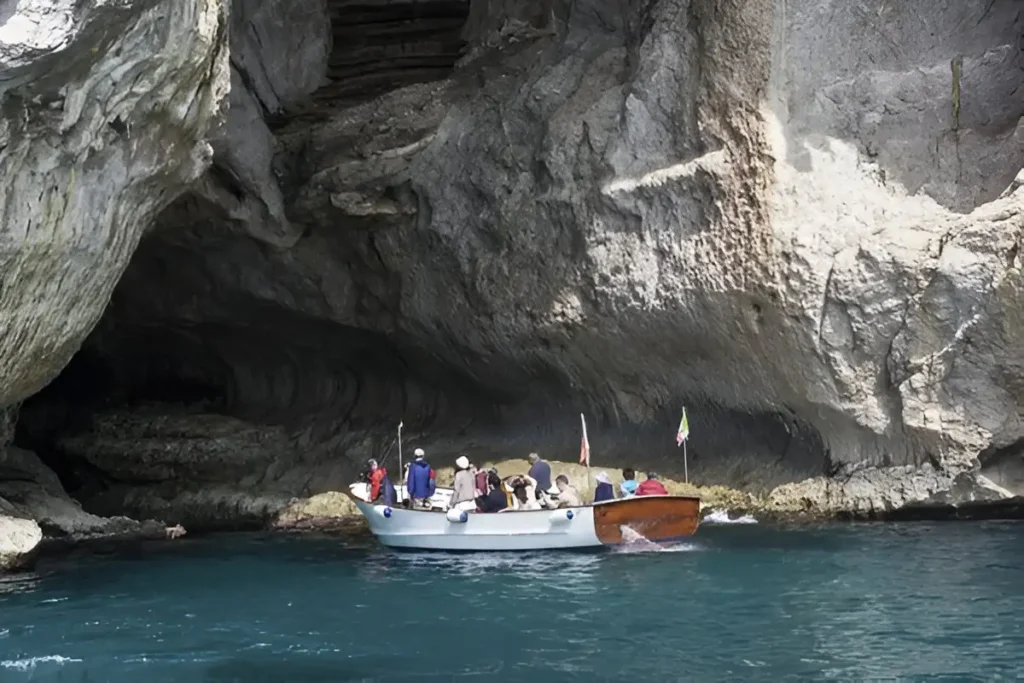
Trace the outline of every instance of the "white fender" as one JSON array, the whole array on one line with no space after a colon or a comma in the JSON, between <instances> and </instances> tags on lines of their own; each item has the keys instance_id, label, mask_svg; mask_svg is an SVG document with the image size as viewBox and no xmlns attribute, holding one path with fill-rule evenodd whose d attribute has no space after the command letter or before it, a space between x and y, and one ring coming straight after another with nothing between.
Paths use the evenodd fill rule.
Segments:
<instances>
[{"instance_id":1,"label":"white fender","mask_svg":"<svg viewBox=\"0 0 1024 683\"><path fill-rule=\"evenodd\" d=\"M551 524L568 524L577 515L571 508L553 511L549 517Z\"/></svg>"},{"instance_id":2,"label":"white fender","mask_svg":"<svg viewBox=\"0 0 1024 683\"><path fill-rule=\"evenodd\" d=\"M446 513L446 519L452 523L464 523L468 521L468 512L457 507L449 509Z\"/></svg>"}]
</instances>

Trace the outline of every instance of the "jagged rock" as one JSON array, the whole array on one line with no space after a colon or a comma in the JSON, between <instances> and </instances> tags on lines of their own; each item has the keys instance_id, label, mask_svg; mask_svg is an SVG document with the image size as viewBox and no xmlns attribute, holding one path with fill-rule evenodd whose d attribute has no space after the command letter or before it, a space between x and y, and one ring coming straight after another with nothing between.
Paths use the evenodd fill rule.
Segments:
<instances>
[{"instance_id":1,"label":"jagged rock","mask_svg":"<svg viewBox=\"0 0 1024 683\"><path fill-rule=\"evenodd\" d=\"M116 480L141 484L176 480L212 483L234 479L240 481L259 476L273 462L286 465L300 458L295 446L281 428L262 428L224 415L187 413L173 414L162 407L129 411L109 411L96 414L86 431L60 440L59 445L63 450L87 461Z\"/></svg>"},{"instance_id":2,"label":"jagged rock","mask_svg":"<svg viewBox=\"0 0 1024 683\"><path fill-rule=\"evenodd\" d=\"M0 572L20 567L30 561L34 551L42 539L42 532L38 524L34 520L9 516L4 511L3 499L0 499Z\"/></svg>"},{"instance_id":3,"label":"jagged rock","mask_svg":"<svg viewBox=\"0 0 1024 683\"><path fill-rule=\"evenodd\" d=\"M8 512L34 521L48 536L74 542L110 538L160 538L164 536L165 524L154 520L138 521L118 514L108 517L101 517L84 511L81 504L68 496L54 472L44 465L34 453L14 446L0 452L0 498Z\"/></svg>"},{"instance_id":4,"label":"jagged rock","mask_svg":"<svg viewBox=\"0 0 1024 683\"><path fill-rule=\"evenodd\" d=\"M360 513L348 496L338 491L330 491L307 498L294 500L278 513L271 524L272 528L283 530L331 530L350 527L352 522L362 519Z\"/></svg>"},{"instance_id":5,"label":"jagged rock","mask_svg":"<svg viewBox=\"0 0 1024 683\"><path fill-rule=\"evenodd\" d=\"M127 489L107 498L156 507L200 500L209 514L276 515L293 496L313 495L388 446L399 420L437 453L510 458L538 449L570 458L582 410L603 463L652 467L677 480L682 468L671 436L681 403L691 407L691 480L745 489L780 510L875 513L943 497L1024 494L1019 452L1024 381L1019 248L1024 227L1024 126L1023 16L1013 0L932 3L925 9L899 3L743 0L384 2L306 7L272 0L233 4L232 114L213 136L216 166L164 214L139 246L102 322L64 378L23 407L27 431L45 447L57 441L101 469L147 479L136 495ZM53 292L6 281L2 296L47 303L46 327L13 318L30 336L0 355L15 382L7 400L21 398L54 374L98 313L95 295L69 316L64 291L92 292L82 281L112 284L139 233L104 221L114 243ZM249 424L195 450L165 429L139 447L106 431L82 434L82 413L131 410L142 401L195 403ZM152 139L198 139L200 118L153 129ZM263 459L249 449L256 432L296 445ZM187 89L199 54L160 73ZM27 423L64 413L50 436ZM48 345L72 344L43 364L34 360ZM168 159L174 178L203 166ZM132 204L139 225L157 204ZM26 219L50 216L36 203L22 210ZM194 412L188 433L212 429ZM52 268L41 268L38 282L52 282ZM211 495L180 490L200 483Z\"/></svg>"}]
</instances>

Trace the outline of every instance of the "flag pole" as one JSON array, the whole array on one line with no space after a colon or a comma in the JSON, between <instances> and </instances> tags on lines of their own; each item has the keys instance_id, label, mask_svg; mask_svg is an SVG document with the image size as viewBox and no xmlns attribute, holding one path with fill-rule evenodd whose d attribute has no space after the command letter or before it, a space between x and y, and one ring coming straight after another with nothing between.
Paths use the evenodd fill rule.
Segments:
<instances>
[{"instance_id":1,"label":"flag pole","mask_svg":"<svg viewBox=\"0 0 1024 683\"><path fill-rule=\"evenodd\" d=\"M683 441L684 461L684 475L685 483L689 484L688 483L688 466L687 457L686 440Z\"/></svg>"},{"instance_id":2,"label":"flag pole","mask_svg":"<svg viewBox=\"0 0 1024 683\"><path fill-rule=\"evenodd\" d=\"M586 477L585 497L592 498L590 495L591 480L590 457L590 450L589 439L587 433L584 414L581 412L581 422L583 433L583 440L582 442L585 448L581 447L581 451L585 451ZM581 457L583 456L583 452L581 452Z\"/></svg>"},{"instance_id":3,"label":"flag pole","mask_svg":"<svg viewBox=\"0 0 1024 683\"><path fill-rule=\"evenodd\" d=\"M676 437L677 447L682 445L684 456L684 479L687 484L689 483L688 476L688 463L686 443L689 436L689 428L685 405L682 409L682 414Z\"/></svg>"}]
</instances>

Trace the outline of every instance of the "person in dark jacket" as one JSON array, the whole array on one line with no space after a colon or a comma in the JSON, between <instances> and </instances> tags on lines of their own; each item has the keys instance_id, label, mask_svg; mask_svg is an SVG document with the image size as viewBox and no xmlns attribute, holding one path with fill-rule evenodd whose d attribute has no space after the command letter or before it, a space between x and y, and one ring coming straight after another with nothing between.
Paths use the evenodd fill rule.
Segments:
<instances>
[{"instance_id":1,"label":"person in dark jacket","mask_svg":"<svg viewBox=\"0 0 1024 683\"><path fill-rule=\"evenodd\" d=\"M397 492L386 472L381 481L381 504L391 506L397 505Z\"/></svg>"},{"instance_id":2,"label":"person in dark jacket","mask_svg":"<svg viewBox=\"0 0 1024 683\"><path fill-rule=\"evenodd\" d=\"M495 473L488 473L487 481L489 490L487 494L481 496L476 499L478 511L483 513L498 512L508 507L508 497L502 489L502 482L499 476Z\"/></svg>"},{"instance_id":3,"label":"person in dark jacket","mask_svg":"<svg viewBox=\"0 0 1024 683\"><path fill-rule=\"evenodd\" d=\"M613 486L608 476L604 471L595 476L597 483L594 498L595 503L607 500L614 500L615 496Z\"/></svg>"},{"instance_id":4,"label":"person in dark jacket","mask_svg":"<svg viewBox=\"0 0 1024 683\"><path fill-rule=\"evenodd\" d=\"M434 492L433 487L437 485L433 470L425 460L425 452L418 447L414 453L415 459L410 465L406 483L408 495L413 508L424 508L429 507L428 501Z\"/></svg>"},{"instance_id":5,"label":"person in dark jacket","mask_svg":"<svg viewBox=\"0 0 1024 683\"><path fill-rule=\"evenodd\" d=\"M536 481L538 491L542 491L546 492L552 487L551 472L551 468L549 464L540 458L538 454L534 452L529 454L528 459L530 466L527 474Z\"/></svg>"}]
</instances>

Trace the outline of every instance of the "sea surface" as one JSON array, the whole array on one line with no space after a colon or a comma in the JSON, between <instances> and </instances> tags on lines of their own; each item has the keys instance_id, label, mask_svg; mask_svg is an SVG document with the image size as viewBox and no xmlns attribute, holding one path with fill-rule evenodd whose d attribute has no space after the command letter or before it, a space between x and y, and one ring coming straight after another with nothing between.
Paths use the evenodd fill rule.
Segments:
<instances>
[{"instance_id":1,"label":"sea surface","mask_svg":"<svg viewBox=\"0 0 1024 683\"><path fill-rule=\"evenodd\" d=\"M758 524L704 525L691 541L665 550L642 543L627 551L527 553L492 555L392 552L368 538L346 541L329 537L234 535L180 540L102 555L90 553L42 561L35 573L0 579L0 682L149 683L315 683L361 681L813 681L998 681L1024 678L1024 525L1011 523L911 523L779 528Z\"/></svg>"}]
</instances>

